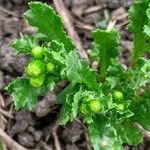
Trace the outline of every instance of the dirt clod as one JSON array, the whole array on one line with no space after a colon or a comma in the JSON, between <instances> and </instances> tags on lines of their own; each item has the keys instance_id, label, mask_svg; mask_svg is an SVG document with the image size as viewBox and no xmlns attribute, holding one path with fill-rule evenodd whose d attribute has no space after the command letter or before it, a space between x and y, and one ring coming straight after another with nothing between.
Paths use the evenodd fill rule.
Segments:
<instances>
[{"instance_id":1,"label":"dirt clod","mask_svg":"<svg viewBox=\"0 0 150 150\"><path fill-rule=\"evenodd\" d=\"M79 150L79 148L75 145L71 145L67 144L65 149L68 150Z\"/></svg>"},{"instance_id":2,"label":"dirt clod","mask_svg":"<svg viewBox=\"0 0 150 150\"><path fill-rule=\"evenodd\" d=\"M64 141L70 141L68 142L74 143L78 141L83 133L83 131L81 127L78 123L74 122L73 123L67 126L67 128L65 128L62 134L62 139L66 140Z\"/></svg>"},{"instance_id":3,"label":"dirt clod","mask_svg":"<svg viewBox=\"0 0 150 150\"><path fill-rule=\"evenodd\" d=\"M32 135L28 133L24 132L23 133L19 133L18 135L18 139L19 143L28 148L33 148L35 145L34 139Z\"/></svg>"},{"instance_id":4,"label":"dirt clod","mask_svg":"<svg viewBox=\"0 0 150 150\"><path fill-rule=\"evenodd\" d=\"M15 134L20 133L26 130L28 126L29 125L27 121L23 120L19 121L21 122L16 122L11 128L9 134L12 136L17 135Z\"/></svg>"},{"instance_id":5,"label":"dirt clod","mask_svg":"<svg viewBox=\"0 0 150 150\"><path fill-rule=\"evenodd\" d=\"M49 113L50 113L52 105L53 107L56 102L56 97L54 93L50 93L42 99L37 105L35 109L35 113L37 117L41 117L45 116Z\"/></svg>"},{"instance_id":6,"label":"dirt clod","mask_svg":"<svg viewBox=\"0 0 150 150\"><path fill-rule=\"evenodd\" d=\"M23 120L27 122L28 122L28 124L33 126L34 125L36 124L35 121L34 115L31 113L27 111L23 110L18 112L17 111L15 118L17 123L18 122L19 122Z\"/></svg>"}]
</instances>

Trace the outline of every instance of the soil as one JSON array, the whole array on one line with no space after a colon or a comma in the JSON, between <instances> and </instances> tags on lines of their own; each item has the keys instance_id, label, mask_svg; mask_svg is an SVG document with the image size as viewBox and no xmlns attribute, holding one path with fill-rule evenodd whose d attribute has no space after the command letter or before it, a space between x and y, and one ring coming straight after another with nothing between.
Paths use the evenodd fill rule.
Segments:
<instances>
[{"instance_id":1,"label":"soil","mask_svg":"<svg viewBox=\"0 0 150 150\"><path fill-rule=\"evenodd\" d=\"M83 125L79 120L75 120L73 123L69 123L66 127L58 126L58 118L60 110L60 106L55 104L55 99L56 93L62 89L65 83L59 86L59 87L54 93L50 93L46 96L41 98L36 108L31 112L23 110L16 112L14 109L11 96L4 90L8 83L18 76L20 76L23 74L23 70L27 62L28 58L20 55L16 55L15 51L10 47L10 45L14 39L19 38L23 34L31 34L35 32L34 28L28 26L24 19L23 20L22 15L27 9L27 4L26 0L0 0L0 105L2 109L12 114L14 118L6 117L0 115L0 127L12 138L17 142L28 149L43 150L56 150L56 142L60 141L59 142L62 150L88 150L88 139L87 134ZM80 37L84 48L88 51L90 49L92 40L91 35L91 30L97 27L106 28L110 18L115 18L117 21L117 27L121 32L121 42L122 52L120 56L120 61L128 66L129 62L130 50L132 46L131 41L132 41L132 37L126 29L126 25L128 22L126 14L128 9L132 2L132 0L63 0L74 20L74 25L77 32ZM150 150L150 143L145 140L142 144L137 147L130 147L125 144L125 150ZM46 0L46 2L53 5L53 2L49 0ZM4 119L6 121L1 121Z\"/></svg>"}]
</instances>

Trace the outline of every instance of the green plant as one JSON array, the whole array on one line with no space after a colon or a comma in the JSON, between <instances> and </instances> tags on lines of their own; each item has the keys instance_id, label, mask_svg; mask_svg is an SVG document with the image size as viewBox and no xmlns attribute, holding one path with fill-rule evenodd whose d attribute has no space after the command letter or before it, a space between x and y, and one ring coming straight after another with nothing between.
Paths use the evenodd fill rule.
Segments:
<instances>
[{"instance_id":1,"label":"green plant","mask_svg":"<svg viewBox=\"0 0 150 150\"><path fill-rule=\"evenodd\" d=\"M45 53L45 49L44 48L39 46L36 46L32 49L31 54L35 59L40 59L44 58Z\"/></svg>"},{"instance_id":2,"label":"green plant","mask_svg":"<svg viewBox=\"0 0 150 150\"><path fill-rule=\"evenodd\" d=\"M133 34L134 38L132 55L131 60L131 66L127 68L124 64L119 63L118 58L120 51L119 43L120 41L120 37L118 31L113 27L106 30L97 29L92 33L94 42L91 54L91 58L97 61L100 65L100 70L95 70L91 68L89 62L86 60L79 58L75 46L70 38L66 34L63 29L63 25L61 19L50 6L37 2L33 2L29 3L30 10L27 11L24 15L30 25L35 26L38 30L38 32L31 36L26 35L12 43L12 47L16 49L19 54L26 54L30 56L31 60L25 70L26 74L22 77L15 80L6 87L6 90L11 92L16 110L23 108L30 110L36 106L38 96L44 95L48 92L53 90L56 85L63 80L68 80L68 85L57 97L57 102L62 105L61 113L61 125L65 125L69 121L73 121L78 116L82 116L84 122L87 126L89 130L89 134L94 150L123 150L123 144L127 144L135 146L141 143L143 139L143 137L139 129L134 127L134 122L136 122L143 126L143 129L150 130L150 90L149 86L150 74L150 61L142 57L146 51L150 51L150 45L149 41L150 33L150 0L137 0L131 7L129 11L129 16L130 20L129 29ZM41 54L37 54L37 47Z\"/></svg>"},{"instance_id":3,"label":"green plant","mask_svg":"<svg viewBox=\"0 0 150 150\"><path fill-rule=\"evenodd\" d=\"M116 102L121 103L122 102L124 97L122 92L118 91L116 91L113 93L113 97Z\"/></svg>"}]
</instances>

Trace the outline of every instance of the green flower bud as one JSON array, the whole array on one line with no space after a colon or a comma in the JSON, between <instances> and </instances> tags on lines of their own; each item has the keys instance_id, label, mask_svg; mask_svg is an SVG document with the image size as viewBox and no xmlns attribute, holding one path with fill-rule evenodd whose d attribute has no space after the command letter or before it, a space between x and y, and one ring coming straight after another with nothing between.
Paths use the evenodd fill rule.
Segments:
<instances>
[{"instance_id":1,"label":"green flower bud","mask_svg":"<svg viewBox=\"0 0 150 150\"><path fill-rule=\"evenodd\" d=\"M123 101L124 97L122 92L118 91L116 91L113 93L113 97L115 101L119 103Z\"/></svg>"},{"instance_id":2,"label":"green flower bud","mask_svg":"<svg viewBox=\"0 0 150 150\"><path fill-rule=\"evenodd\" d=\"M36 58L34 59L39 59L43 58L45 53L45 49L43 47L37 46L33 48L31 52L32 57Z\"/></svg>"},{"instance_id":3,"label":"green flower bud","mask_svg":"<svg viewBox=\"0 0 150 150\"><path fill-rule=\"evenodd\" d=\"M26 72L29 77L36 77L45 72L45 65L42 61L38 60L34 60L32 61L28 64L28 65L26 69Z\"/></svg>"},{"instance_id":4,"label":"green flower bud","mask_svg":"<svg viewBox=\"0 0 150 150\"><path fill-rule=\"evenodd\" d=\"M31 77L30 79L30 83L33 87L38 88L42 86L44 82L45 78L45 75L43 73L42 75L35 77Z\"/></svg>"},{"instance_id":5,"label":"green flower bud","mask_svg":"<svg viewBox=\"0 0 150 150\"><path fill-rule=\"evenodd\" d=\"M53 63L49 62L46 64L46 69L48 73L53 73L55 68L55 65Z\"/></svg>"},{"instance_id":6,"label":"green flower bud","mask_svg":"<svg viewBox=\"0 0 150 150\"><path fill-rule=\"evenodd\" d=\"M96 114L100 113L103 109L102 105L100 101L101 100L95 99L93 99L88 102L88 106L91 112L95 114Z\"/></svg>"}]
</instances>

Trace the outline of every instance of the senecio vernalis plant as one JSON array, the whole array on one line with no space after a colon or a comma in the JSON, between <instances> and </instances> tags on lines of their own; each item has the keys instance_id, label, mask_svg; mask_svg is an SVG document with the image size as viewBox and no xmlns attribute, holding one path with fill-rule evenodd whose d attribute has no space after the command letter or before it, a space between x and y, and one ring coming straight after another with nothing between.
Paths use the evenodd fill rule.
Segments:
<instances>
[{"instance_id":1,"label":"senecio vernalis plant","mask_svg":"<svg viewBox=\"0 0 150 150\"><path fill-rule=\"evenodd\" d=\"M27 54L30 58L30 60L25 68L25 72L23 77L19 77L7 86L6 90L12 94L13 99L16 110L23 108L30 110L36 106L38 97L43 95L53 90L58 83L64 80L68 82L67 87L57 95L57 103L62 105L60 116L60 124L64 126L67 122L72 121L78 116L82 117L84 122L89 130L89 134L94 150L123 150L123 144L126 144L136 146L143 141L143 137L139 129L134 126L135 122L139 124L146 130L150 130L150 90L149 86L150 80L150 60L143 58L144 53L150 51L150 0L138 0L134 2L129 11L129 18L130 22L128 26L129 31L133 34L133 49L131 55L131 65L128 67L122 64L117 60L120 52L120 39L118 31L113 27L106 30L97 29L92 32L93 42L90 55L92 61L95 60L99 63L101 69L95 70L90 67L89 61L80 58L76 52L76 48L72 40L67 35L63 28L63 24L60 17L55 12L52 7L49 6L40 2L29 2L29 10L23 15L29 24L37 28L37 32L31 36L25 35L20 39L15 40L12 44L12 47L15 48L18 54Z\"/></svg>"}]
</instances>

